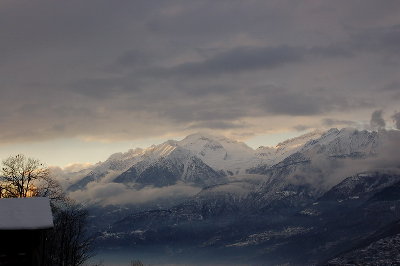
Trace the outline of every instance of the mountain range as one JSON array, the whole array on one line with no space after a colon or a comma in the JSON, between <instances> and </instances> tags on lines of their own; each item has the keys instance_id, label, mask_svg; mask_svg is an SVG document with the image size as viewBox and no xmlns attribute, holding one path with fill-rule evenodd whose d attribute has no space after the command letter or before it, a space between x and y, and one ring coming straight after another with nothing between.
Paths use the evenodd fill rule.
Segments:
<instances>
[{"instance_id":1,"label":"mountain range","mask_svg":"<svg viewBox=\"0 0 400 266\"><path fill-rule=\"evenodd\" d=\"M83 189L92 182L98 182L102 180L124 183L137 183L147 185L161 186L172 185L179 181L194 183L200 185L210 185L228 181L220 177L232 176L246 173L249 169L259 166L271 166L294 153L310 140L321 136L322 132L317 131L283 142L274 147L260 147L255 150L243 143L220 136L214 136L206 134L192 134L180 141L169 140L159 145L154 145L146 149L140 149L130 150L125 153L117 153L112 155L104 162L99 163L93 167L89 173L77 182L71 183L67 190L74 191ZM154 176L158 178L153 180Z\"/></svg>"},{"instance_id":2,"label":"mountain range","mask_svg":"<svg viewBox=\"0 0 400 266\"><path fill-rule=\"evenodd\" d=\"M171 140L145 149L137 149L111 155L107 160L76 173L71 173L72 179L64 180L71 197L86 203L91 211L91 233L95 235L97 248L103 252L114 250L125 251L151 263L228 264L254 264L260 265L288 264L301 265L333 264L348 259L349 254L364 254L356 251L363 245L375 245L369 239L379 231L400 220L400 131L392 130L369 131L350 128L338 129L334 128L329 130L317 130L283 142L274 147L260 147L254 150L245 144L225 137L206 134L192 134L180 141ZM395 233L380 235L397 239Z\"/></svg>"}]
</instances>

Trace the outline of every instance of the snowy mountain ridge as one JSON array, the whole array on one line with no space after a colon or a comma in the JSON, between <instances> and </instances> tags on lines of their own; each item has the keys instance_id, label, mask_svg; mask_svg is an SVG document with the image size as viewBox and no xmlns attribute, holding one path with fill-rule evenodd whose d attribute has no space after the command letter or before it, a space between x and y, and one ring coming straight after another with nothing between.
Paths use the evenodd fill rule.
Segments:
<instances>
[{"instance_id":1,"label":"snowy mountain ridge","mask_svg":"<svg viewBox=\"0 0 400 266\"><path fill-rule=\"evenodd\" d=\"M242 174L249 168L262 163L271 165L278 162L301 149L303 145L310 141L320 137L326 132L318 130L279 143L276 147L266 147L262 146L255 150L250 147L246 144L223 136L218 136L202 133L197 133L189 135L182 140L178 141L174 140L170 140L158 145L153 145L148 148L131 150L126 153L112 154L106 162L125 160L131 160L134 164L140 161L145 160L157 161L160 158L164 158L170 155L175 149L180 148L199 158L215 170L222 170L230 174ZM267 150L268 154L264 154Z\"/></svg>"},{"instance_id":2,"label":"snowy mountain ridge","mask_svg":"<svg viewBox=\"0 0 400 266\"><path fill-rule=\"evenodd\" d=\"M327 131L316 130L282 142L274 147L266 147L262 146L255 150L244 143L221 136L215 136L208 134L194 133L179 141L170 140L158 145L153 145L148 148L130 150L124 153L117 153L110 156L106 161L96 164L89 174L76 183L71 185L72 190L82 189L91 182L112 182L121 175L125 175L117 181L127 180L131 182L138 179L145 181L137 176L145 172L147 176L167 171L172 175L179 176L170 180L189 182L189 180L199 180L200 176L194 177L200 174L208 177L224 175L229 176L244 174L248 172L263 174L263 170L254 171L250 169L268 169L276 165L280 165L322 155L336 157L345 156L358 156L375 153L385 133L362 131L350 128L339 129L334 128ZM212 185L212 178L205 183ZM169 180L166 184L171 184ZM126 174L127 170L130 174Z\"/></svg>"}]
</instances>

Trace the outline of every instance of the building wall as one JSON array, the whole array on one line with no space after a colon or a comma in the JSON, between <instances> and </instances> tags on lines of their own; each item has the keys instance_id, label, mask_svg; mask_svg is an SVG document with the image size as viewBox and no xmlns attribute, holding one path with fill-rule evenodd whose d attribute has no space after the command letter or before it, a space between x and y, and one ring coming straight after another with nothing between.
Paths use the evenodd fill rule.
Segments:
<instances>
[{"instance_id":1,"label":"building wall","mask_svg":"<svg viewBox=\"0 0 400 266\"><path fill-rule=\"evenodd\" d=\"M36 266L40 266L43 258L44 253L45 239L45 230L0 230L0 266L7 265L11 266L16 265Z\"/></svg>"}]
</instances>

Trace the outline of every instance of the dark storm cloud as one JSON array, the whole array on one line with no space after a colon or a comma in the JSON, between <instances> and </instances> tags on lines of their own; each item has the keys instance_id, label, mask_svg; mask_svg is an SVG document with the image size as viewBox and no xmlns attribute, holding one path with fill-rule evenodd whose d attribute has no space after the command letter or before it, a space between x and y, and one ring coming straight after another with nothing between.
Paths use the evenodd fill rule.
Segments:
<instances>
[{"instance_id":1,"label":"dark storm cloud","mask_svg":"<svg viewBox=\"0 0 400 266\"><path fill-rule=\"evenodd\" d=\"M116 78L104 78L101 77L97 78L85 78L72 82L66 85L70 88L70 91L79 94L92 98L106 99L114 96L129 93L140 91L140 89L143 85L140 79L132 77Z\"/></svg>"},{"instance_id":2,"label":"dark storm cloud","mask_svg":"<svg viewBox=\"0 0 400 266\"><path fill-rule=\"evenodd\" d=\"M96 97L102 98L111 96L117 93L121 90L121 85L119 81L115 79L109 79L100 78L96 79L85 79L79 80L70 84L72 91L76 91L77 93L91 97L98 98Z\"/></svg>"},{"instance_id":3,"label":"dark storm cloud","mask_svg":"<svg viewBox=\"0 0 400 266\"><path fill-rule=\"evenodd\" d=\"M294 116L310 115L314 115L324 113L333 109L344 108L348 106L346 102L345 98L330 99L328 96L320 95L308 95L302 92L281 92L271 97L266 95L265 107L267 111L276 114L286 114Z\"/></svg>"},{"instance_id":4,"label":"dark storm cloud","mask_svg":"<svg viewBox=\"0 0 400 266\"><path fill-rule=\"evenodd\" d=\"M141 52L136 50L132 50L126 52L117 58L116 63L119 65L126 67L138 67L146 65L149 61L150 57Z\"/></svg>"},{"instance_id":5,"label":"dark storm cloud","mask_svg":"<svg viewBox=\"0 0 400 266\"><path fill-rule=\"evenodd\" d=\"M325 2L305 1L300 4L292 1L158 1L112 1L108 0L66 1L17 1L5 0L0 5L0 49L2 53L0 64L0 106L2 130L0 134L1 142L83 136L89 138L130 138L154 136L184 129L198 129L207 128L219 130L236 129L239 136L244 129L239 122L249 118L266 118L277 115L293 117L308 116L316 124L321 122L321 115L332 118L324 124L347 124L339 118L355 110L370 113L379 106L395 109L398 100L392 93L397 91L400 34L399 1L333 1ZM300 120L291 126L283 121L280 126L291 128L304 123Z\"/></svg>"},{"instance_id":6,"label":"dark storm cloud","mask_svg":"<svg viewBox=\"0 0 400 266\"><path fill-rule=\"evenodd\" d=\"M400 91L400 82L395 81L385 85L382 89L382 90L387 91Z\"/></svg>"},{"instance_id":7,"label":"dark storm cloud","mask_svg":"<svg viewBox=\"0 0 400 266\"><path fill-rule=\"evenodd\" d=\"M370 125L372 129L380 129L384 128L386 124L385 121L382 116L383 115L383 111L381 110L376 110L372 113L370 121Z\"/></svg>"},{"instance_id":8,"label":"dark storm cloud","mask_svg":"<svg viewBox=\"0 0 400 266\"><path fill-rule=\"evenodd\" d=\"M304 56L304 52L300 49L292 47L282 46L280 47L264 47L260 48L248 47L240 47L218 54L212 58L206 60L202 62L189 63L185 63L171 69L171 71L180 75L217 75L223 73L233 73L238 72L272 68L284 65L290 63L300 62Z\"/></svg>"},{"instance_id":9,"label":"dark storm cloud","mask_svg":"<svg viewBox=\"0 0 400 266\"><path fill-rule=\"evenodd\" d=\"M351 53L340 48L330 47L315 47L311 48L299 47L292 47L284 45L273 47L237 47L217 54L212 57L200 62L189 62L165 69L155 69L154 72L162 75L195 76L199 76L209 75L213 76L226 73L233 73L275 68L289 64L300 63L308 57L320 57L324 58L335 57L346 57L351 56Z\"/></svg>"},{"instance_id":10,"label":"dark storm cloud","mask_svg":"<svg viewBox=\"0 0 400 266\"><path fill-rule=\"evenodd\" d=\"M392 118L394 121L396 129L399 129L400 131L400 112L396 112L396 113L392 115Z\"/></svg>"},{"instance_id":11,"label":"dark storm cloud","mask_svg":"<svg viewBox=\"0 0 400 266\"><path fill-rule=\"evenodd\" d=\"M246 117L261 117L269 114L299 116L307 115L312 116L321 114L334 110L341 110L351 108L346 98L336 94L334 90L309 89L298 92L292 88L277 87L273 85L251 88L245 88L233 85L230 89L217 87L206 88L200 87L199 92L194 88L183 86L182 88L169 88L165 90L169 93L161 96L156 95L162 93L158 90L141 92L141 98L148 97L148 100L143 103L137 102L130 107L134 110L138 108L145 108L144 104L151 103L153 108L159 112L159 115L169 121L180 124L193 123L198 129L200 124L207 128L221 129L226 128L238 127L235 120ZM225 121L221 125L214 121ZM177 96L182 101L176 101ZM188 88L189 92L184 90Z\"/></svg>"},{"instance_id":12,"label":"dark storm cloud","mask_svg":"<svg viewBox=\"0 0 400 266\"><path fill-rule=\"evenodd\" d=\"M354 49L365 49L376 53L380 52L387 55L397 55L400 51L400 45L399 47L400 39L400 24L383 27L376 27L360 31L354 34L352 41L353 41Z\"/></svg>"},{"instance_id":13,"label":"dark storm cloud","mask_svg":"<svg viewBox=\"0 0 400 266\"><path fill-rule=\"evenodd\" d=\"M269 86L262 88L257 88L250 91L254 98L253 100L258 103L261 109L268 113L277 114L282 114L294 116L315 115L338 109L345 109L349 108L349 104L345 97L336 94L335 90L317 89L305 89L301 91L298 91L294 88L289 88L273 86Z\"/></svg>"}]
</instances>

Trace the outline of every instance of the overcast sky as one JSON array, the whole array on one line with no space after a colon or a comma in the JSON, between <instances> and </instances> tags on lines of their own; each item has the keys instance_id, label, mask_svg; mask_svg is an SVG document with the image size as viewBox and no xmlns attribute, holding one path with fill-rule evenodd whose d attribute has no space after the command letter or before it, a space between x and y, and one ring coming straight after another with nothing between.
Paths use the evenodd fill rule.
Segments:
<instances>
[{"instance_id":1,"label":"overcast sky","mask_svg":"<svg viewBox=\"0 0 400 266\"><path fill-rule=\"evenodd\" d=\"M65 1L43 0L1 0L0 5L0 154L3 158L9 154L20 152L32 154L50 164L58 164L105 159L111 151L123 151L136 146L144 146L170 138L180 138L195 131L210 131L246 141L254 145L270 144L280 136L291 136L313 128L330 127L361 126L369 124L373 112L390 127L394 113L400 109L400 1L339 0L329 1L202 0L196 1L136 0L71 0Z\"/></svg>"}]
</instances>

